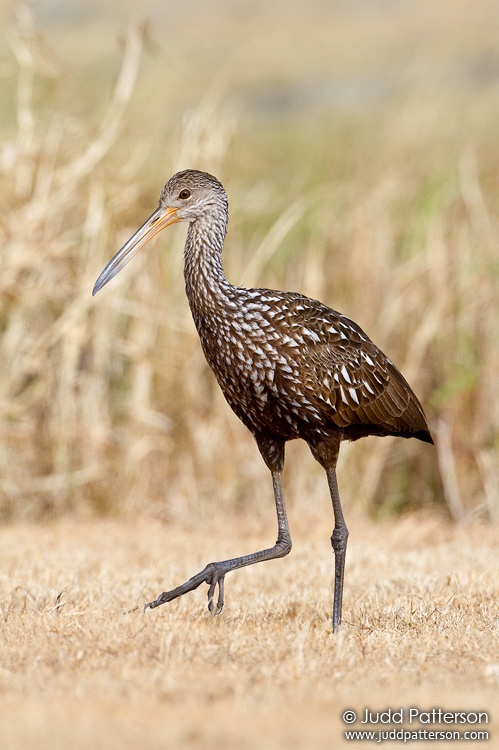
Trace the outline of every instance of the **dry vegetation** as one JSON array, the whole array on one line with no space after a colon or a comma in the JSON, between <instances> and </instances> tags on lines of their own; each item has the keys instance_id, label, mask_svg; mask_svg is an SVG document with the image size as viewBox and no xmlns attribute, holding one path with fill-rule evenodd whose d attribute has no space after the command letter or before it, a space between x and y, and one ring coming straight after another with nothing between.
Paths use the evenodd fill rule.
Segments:
<instances>
[{"instance_id":1,"label":"dry vegetation","mask_svg":"<svg viewBox=\"0 0 499 750\"><path fill-rule=\"evenodd\" d=\"M179 601L144 614L141 607L166 586L183 580L222 550L228 554L261 547L270 540L268 523L255 524L246 517L231 517L222 536L218 521L199 529L142 520L132 525L112 520L79 524L66 520L48 526L17 526L1 531L0 705L6 716L0 723L0 744L5 750L31 748L58 750L87 747L91 735L93 748L316 748L320 750L339 746L343 733L341 711L408 707L483 710L491 712L489 747L497 747L499 671L499 599L497 529L478 524L466 529L440 521L413 517L377 526L359 518L352 520L345 603L345 624L339 636L331 637L332 563L327 516L293 511L290 518L296 547L288 558L235 573L227 578L226 610L217 618L206 612L206 587Z\"/></svg>"},{"instance_id":2,"label":"dry vegetation","mask_svg":"<svg viewBox=\"0 0 499 750\"><path fill-rule=\"evenodd\" d=\"M343 493L371 512L392 513L402 508L445 504L456 519L475 514L498 518L497 398L497 169L495 101L478 91L472 111L459 99L408 100L361 117L289 121L284 138L279 123L245 125L220 78L174 128L175 136L154 144L142 139L144 125L156 112L133 109L143 39L138 28L129 29L121 70L100 122L75 117L71 85L45 80L58 72L56 63L42 54L28 15L20 14L19 28L10 34L12 83L16 85L17 130L2 152L2 221L0 435L1 494L0 515L4 520L52 518L68 512L144 512L173 519L188 516L201 505L243 506L254 501L254 482L269 482L251 438L227 408L203 359L184 296L181 264L182 230L172 230L94 301L89 292L102 265L155 206L160 185L178 165L206 168L222 176L231 198L232 224L226 255L227 274L236 282L302 290L353 316L395 360L419 394L438 440L436 453L417 444L375 440L344 449L341 462ZM294 498L322 491L322 471L306 458L288 466ZM160 122L168 105L168 88L156 115Z\"/></svg>"},{"instance_id":3,"label":"dry vegetation","mask_svg":"<svg viewBox=\"0 0 499 750\"><path fill-rule=\"evenodd\" d=\"M200 24L179 8L184 27L158 52L160 22L146 34L133 23L111 60L109 33L85 27L51 31L59 53L40 37L31 14L21 7L2 53L2 74L10 84L0 92L0 263L0 521L0 703L9 720L0 722L0 748L86 747L91 726L93 747L335 747L341 735L340 709L414 704L493 709L499 685L497 524L499 520L498 383L499 103L492 2L483 0L483 18L472 0L457 4L450 19L444 0L421 3L406 15L320 15L316 0L297 27L292 14L279 26L229 14L215 29L222 2ZM397 364L422 398L437 448L411 441L370 439L341 449L339 480L351 534L346 584L345 627L337 639L330 636L332 554L329 545L331 518L325 478L303 444L289 445L285 477L295 549L288 559L236 574L227 581L227 610L217 619L207 617L203 591L143 616L141 604L214 559L255 549L274 540L270 477L249 435L229 411L204 360L185 299L181 269L183 229L172 228L94 300L90 290L103 265L154 208L163 181L180 167L204 168L220 176L230 194L231 222L224 264L232 282L291 289L314 296L354 318ZM322 75L353 81L356 49L381 62L382 75L390 76L400 60L428 84L356 110L261 113L257 103L299 84L308 96ZM442 59L450 70L474 72L469 86L437 86ZM218 41L202 57L200 35L208 28ZM309 55L295 56L301 39L315 39ZM255 5L272 20L277 4Z\"/></svg>"}]
</instances>

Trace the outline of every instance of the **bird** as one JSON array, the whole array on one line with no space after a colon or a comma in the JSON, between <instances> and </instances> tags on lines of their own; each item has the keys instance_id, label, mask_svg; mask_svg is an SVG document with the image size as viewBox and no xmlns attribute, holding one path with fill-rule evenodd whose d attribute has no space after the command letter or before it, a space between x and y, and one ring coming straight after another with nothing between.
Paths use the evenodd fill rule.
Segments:
<instances>
[{"instance_id":1,"label":"bird","mask_svg":"<svg viewBox=\"0 0 499 750\"><path fill-rule=\"evenodd\" d=\"M335 470L342 440L355 441L366 436L396 436L434 443L422 407L411 387L389 358L371 341L356 322L316 300L295 292L234 286L226 278L222 263L222 251L228 227L228 198L222 183L210 173L189 169L174 174L161 190L158 207L106 265L94 284L93 296L104 287L154 235L174 223L188 222L184 254L184 276L186 293L202 349L228 404L253 436L262 457L271 474L278 526L277 540L272 547L235 558L211 563L177 588L163 592L143 609L155 608L198 588L202 583L208 584L208 610L219 615L224 605L225 576L236 569L288 555L292 545L282 485L285 445L289 440L303 439L326 474L335 521L331 539L334 555L334 589L332 629L337 632L341 622L346 552L349 533L343 513Z\"/></svg>"}]
</instances>

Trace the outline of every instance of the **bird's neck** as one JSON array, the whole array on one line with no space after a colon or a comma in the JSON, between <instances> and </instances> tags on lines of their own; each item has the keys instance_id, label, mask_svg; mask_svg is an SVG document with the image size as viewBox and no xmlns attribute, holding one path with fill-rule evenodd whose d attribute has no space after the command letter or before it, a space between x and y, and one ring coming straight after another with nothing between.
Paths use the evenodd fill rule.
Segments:
<instances>
[{"instance_id":1,"label":"bird's neck","mask_svg":"<svg viewBox=\"0 0 499 750\"><path fill-rule=\"evenodd\" d=\"M222 250L228 223L225 219L211 219L207 217L190 224L188 229L186 242L184 250L184 273L187 295L194 317L200 316L206 317L222 304L234 288L225 277L222 264Z\"/></svg>"}]
</instances>

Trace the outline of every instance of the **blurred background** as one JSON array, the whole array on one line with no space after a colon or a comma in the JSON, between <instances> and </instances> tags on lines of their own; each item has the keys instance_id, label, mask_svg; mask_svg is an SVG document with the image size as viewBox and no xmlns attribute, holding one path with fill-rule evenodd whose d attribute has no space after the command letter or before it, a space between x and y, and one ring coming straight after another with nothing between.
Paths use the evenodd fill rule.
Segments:
<instances>
[{"instance_id":1,"label":"blurred background","mask_svg":"<svg viewBox=\"0 0 499 750\"><path fill-rule=\"evenodd\" d=\"M183 227L164 232L95 299L90 291L104 264L156 207L160 189L174 170L190 167L215 172L227 189L232 213L223 264L232 283L301 291L354 318L401 369L422 401L436 442L435 450L416 441L370 438L342 448L339 471L344 506L379 518L410 510L447 514L458 521L475 516L499 519L498 399L499 7L496 0L250 0L106 2L43 0L26 4L0 3L0 254L0 518L3 522L48 520L66 514L132 516L138 512L176 523L249 508L256 518L273 517L270 478L251 437L226 405L202 354L184 293L182 270ZM303 444L288 444L285 478L289 503L307 513L330 507L324 475Z\"/></svg>"}]
</instances>

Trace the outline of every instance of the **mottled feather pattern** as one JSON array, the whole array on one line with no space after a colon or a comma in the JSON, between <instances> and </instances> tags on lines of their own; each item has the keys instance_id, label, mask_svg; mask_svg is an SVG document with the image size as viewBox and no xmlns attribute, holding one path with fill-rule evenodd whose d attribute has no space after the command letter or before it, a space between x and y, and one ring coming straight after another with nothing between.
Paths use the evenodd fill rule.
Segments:
<instances>
[{"instance_id":1,"label":"mottled feather pattern","mask_svg":"<svg viewBox=\"0 0 499 750\"><path fill-rule=\"evenodd\" d=\"M224 579L228 572L256 563L285 556L292 548L281 482L286 440L300 437L307 442L314 457L326 471L335 520L331 541L335 557L334 601L332 623L335 631L341 623L344 572L348 530L343 516L336 478L336 467L341 441L371 435L395 435L432 442L421 405L408 384L389 359L378 349L357 324L318 301L296 293L235 287L225 278L221 258L228 220L228 200L221 183L210 174L188 170L174 175L162 190L158 208L109 262L94 285L94 294L117 273L144 244L162 228L178 221L189 223L184 253L184 272L187 296L205 355L230 406L254 436L261 454L272 475L279 534L275 546L235 558L211 563L183 584L162 594L146 606L154 608L208 583L208 610L220 613L224 603ZM218 585L218 596L215 610L214 595Z\"/></svg>"},{"instance_id":2,"label":"mottled feather pattern","mask_svg":"<svg viewBox=\"0 0 499 750\"><path fill-rule=\"evenodd\" d=\"M225 192L218 181L207 176L208 185L202 187L203 178L196 177L199 190L206 190L206 210L189 224L184 261L187 294L206 358L213 370L229 404L248 428L255 434L267 431L282 438L327 439L334 433L341 432L344 439L357 439L368 434L430 437L421 406L408 384L392 363L374 344L357 324L320 302L297 293L235 287L228 282L223 271L221 254L227 226L228 207ZM186 180L182 176L174 190ZM167 185L169 195L174 191Z\"/></svg>"},{"instance_id":3,"label":"mottled feather pattern","mask_svg":"<svg viewBox=\"0 0 499 750\"><path fill-rule=\"evenodd\" d=\"M309 432L320 433L325 438L335 429L343 430L345 438L356 439L366 434L414 434L414 426L425 430L425 421L420 407L408 385L389 360L354 322L317 301L297 294L261 289L249 290L231 287L226 289L225 309L233 309L232 315L217 315L214 310L207 326L203 318L195 317L205 354L231 406L250 429L262 430L262 426L276 434L297 437Z\"/></svg>"}]
</instances>

